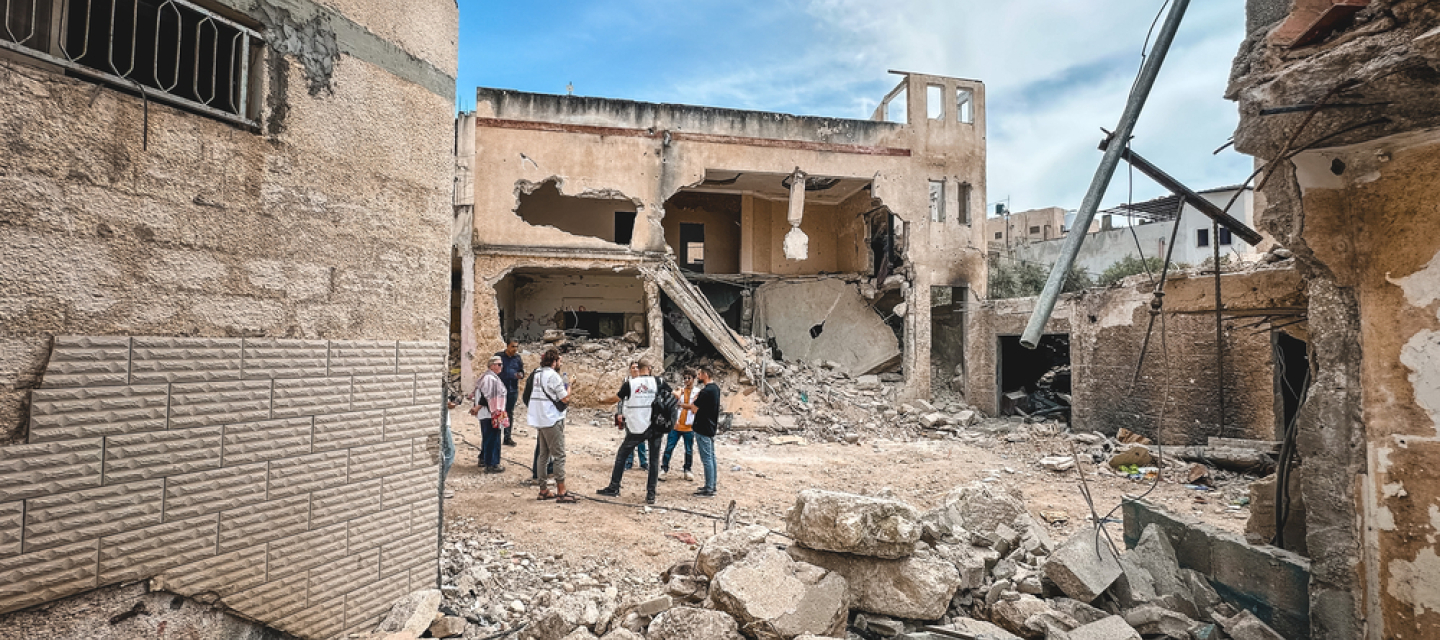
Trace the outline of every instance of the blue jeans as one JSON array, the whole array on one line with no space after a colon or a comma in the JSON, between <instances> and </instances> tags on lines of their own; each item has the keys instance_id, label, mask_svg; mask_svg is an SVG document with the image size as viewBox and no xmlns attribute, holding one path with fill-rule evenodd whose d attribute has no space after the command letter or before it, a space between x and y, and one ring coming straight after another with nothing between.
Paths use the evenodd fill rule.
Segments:
<instances>
[{"instance_id":1,"label":"blue jeans","mask_svg":"<svg viewBox=\"0 0 1440 640\"><path fill-rule=\"evenodd\" d=\"M482 446L479 461L480 467L490 467L499 466L500 460L501 439L503 430L494 428L492 419L486 418L479 421L482 438Z\"/></svg>"},{"instance_id":2,"label":"blue jeans","mask_svg":"<svg viewBox=\"0 0 1440 640\"><path fill-rule=\"evenodd\" d=\"M628 469L632 468L634 462L637 458L642 469L648 469L648 451L646 441L641 441L635 451L635 456L627 456L623 468Z\"/></svg>"},{"instance_id":3,"label":"blue jeans","mask_svg":"<svg viewBox=\"0 0 1440 640\"><path fill-rule=\"evenodd\" d=\"M704 485L702 489L713 491L717 490L717 473L714 449L714 438L696 433L695 438L697 447L704 474Z\"/></svg>"},{"instance_id":4,"label":"blue jeans","mask_svg":"<svg viewBox=\"0 0 1440 640\"><path fill-rule=\"evenodd\" d=\"M671 430L667 437L667 442L661 464L661 469L668 472L673 452L680 440L684 438L684 462L683 471L688 472L692 470L693 451L695 436L694 431L679 431Z\"/></svg>"}]
</instances>

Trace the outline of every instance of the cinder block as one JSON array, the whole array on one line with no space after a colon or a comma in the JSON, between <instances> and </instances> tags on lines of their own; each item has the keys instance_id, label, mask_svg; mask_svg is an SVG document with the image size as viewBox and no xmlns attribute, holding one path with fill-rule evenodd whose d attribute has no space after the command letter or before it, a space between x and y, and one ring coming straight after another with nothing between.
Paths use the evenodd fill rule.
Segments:
<instances>
[{"instance_id":1,"label":"cinder block","mask_svg":"<svg viewBox=\"0 0 1440 640\"><path fill-rule=\"evenodd\" d=\"M168 402L168 387L164 385L89 387L33 390L32 397L29 441L33 443L68 440L163 430L167 428Z\"/></svg>"},{"instance_id":2,"label":"cinder block","mask_svg":"<svg viewBox=\"0 0 1440 640\"><path fill-rule=\"evenodd\" d=\"M241 376L241 340L237 338L139 337L133 337L129 384L150 384L166 382L197 382L223 380L238 380Z\"/></svg>"},{"instance_id":3,"label":"cinder block","mask_svg":"<svg viewBox=\"0 0 1440 640\"><path fill-rule=\"evenodd\" d=\"M323 340L301 340L262 338L245 338L242 345L242 374L245 379L321 378L327 375L327 366L329 343Z\"/></svg>"},{"instance_id":4,"label":"cinder block","mask_svg":"<svg viewBox=\"0 0 1440 640\"><path fill-rule=\"evenodd\" d=\"M316 599L312 597L309 601L311 606L272 623L274 627L298 637L309 638L332 638L339 637L344 627L344 600L343 595L330 600Z\"/></svg>"},{"instance_id":5,"label":"cinder block","mask_svg":"<svg viewBox=\"0 0 1440 640\"><path fill-rule=\"evenodd\" d=\"M436 537L432 531L423 531L382 544L380 550L380 569L383 576L407 570L415 565L429 562L437 558Z\"/></svg>"},{"instance_id":6,"label":"cinder block","mask_svg":"<svg viewBox=\"0 0 1440 640\"><path fill-rule=\"evenodd\" d=\"M0 504L0 558L21 554L21 534L23 526L23 502L17 501Z\"/></svg>"},{"instance_id":7,"label":"cinder block","mask_svg":"<svg viewBox=\"0 0 1440 640\"><path fill-rule=\"evenodd\" d=\"M385 409L385 427L384 434L385 440L390 441L420 437L441 433L441 408L438 403L432 406L416 406Z\"/></svg>"},{"instance_id":8,"label":"cinder block","mask_svg":"<svg viewBox=\"0 0 1440 640\"><path fill-rule=\"evenodd\" d=\"M7 502L45 495L98 487L102 481L102 438L93 439L14 445L0 447L0 502Z\"/></svg>"},{"instance_id":9,"label":"cinder block","mask_svg":"<svg viewBox=\"0 0 1440 640\"><path fill-rule=\"evenodd\" d=\"M296 573L303 574L313 568L327 566L346 556L346 523L340 523L328 527L274 541L269 546L267 580L272 581Z\"/></svg>"},{"instance_id":10,"label":"cinder block","mask_svg":"<svg viewBox=\"0 0 1440 640\"><path fill-rule=\"evenodd\" d=\"M169 429L209 426L265 420L270 418L271 380L243 380L172 384Z\"/></svg>"},{"instance_id":11,"label":"cinder block","mask_svg":"<svg viewBox=\"0 0 1440 640\"><path fill-rule=\"evenodd\" d=\"M332 341L330 344L328 376L371 376L379 374L392 374L396 373L397 351L397 343L393 341Z\"/></svg>"},{"instance_id":12,"label":"cinder block","mask_svg":"<svg viewBox=\"0 0 1440 640\"><path fill-rule=\"evenodd\" d=\"M300 534L309 530L310 505L310 493L262 503L248 507L220 512L219 553L226 553L283 538Z\"/></svg>"},{"instance_id":13,"label":"cinder block","mask_svg":"<svg viewBox=\"0 0 1440 640\"><path fill-rule=\"evenodd\" d=\"M313 430L313 418L303 417L226 425L224 433L223 464L229 466L300 456L311 452L311 437Z\"/></svg>"},{"instance_id":14,"label":"cinder block","mask_svg":"<svg viewBox=\"0 0 1440 640\"><path fill-rule=\"evenodd\" d=\"M377 478L369 481L354 483L328 490L318 491L312 494L311 518L310 527L314 529L373 513L381 509L381 480Z\"/></svg>"},{"instance_id":15,"label":"cinder block","mask_svg":"<svg viewBox=\"0 0 1440 640\"><path fill-rule=\"evenodd\" d=\"M0 559L0 613L5 613L74 594L97 586L98 540L93 540Z\"/></svg>"},{"instance_id":16,"label":"cinder block","mask_svg":"<svg viewBox=\"0 0 1440 640\"><path fill-rule=\"evenodd\" d=\"M41 388L116 386L128 384L130 348L130 338L126 336L57 336L41 384Z\"/></svg>"},{"instance_id":17,"label":"cinder block","mask_svg":"<svg viewBox=\"0 0 1440 640\"><path fill-rule=\"evenodd\" d=\"M386 476L382 479L381 508L387 509L401 505L411 504L438 495L439 468L434 469L426 468L412 470L404 473Z\"/></svg>"},{"instance_id":18,"label":"cinder block","mask_svg":"<svg viewBox=\"0 0 1440 640\"><path fill-rule=\"evenodd\" d=\"M379 579L380 551L377 547L362 553L346 555L328 564L317 566L309 571L308 598L310 602L317 602L340 599L357 583L374 582Z\"/></svg>"},{"instance_id":19,"label":"cinder block","mask_svg":"<svg viewBox=\"0 0 1440 640\"><path fill-rule=\"evenodd\" d=\"M305 587L307 575L304 571L281 579L269 581L247 590L236 593L222 600L225 605L246 617L258 620L275 620L294 614L306 608Z\"/></svg>"},{"instance_id":20,"label":"cinder block","mask_svg":"<svg viewBox=\"0 0 1440 640\"><path fill-rule=\"evenodd\" d=\"M444 371L447 345L440 342L420 342L400 341L397 346L398 357L397 364L397 373L417 373L439 371Z\"/></svg>"},{"instance_id":21,"label":"cinder block","mask_svg":"<svg viewBox=\"0 0 1440 640\"><path fill-rule=\"evenodd\" d=\"M346 412L350 410L352 390L352 377L321 377L302 379L275 379L273 416L277 418L320 415Z\"/></svg>"},{"instance_id":22,"label":"cinder block","mask_svg":"<svg viewBox=\"0 0 1440 640\"><path fill-rule=\"evenodd\" d=\"M340 486L347 482L347 472L351 450L341 449L270 462L269 466L268 495L272 500Z\"/></svg>"},{"instance_id":23,"label":"cinder block","mask_svg":"<svg viewBox=\"0 0 1440 640\"><path fill-rule=\"evenodd\" d=\"M220 467L221 426L112 436L106 438L105 451L104 482L108 485L189 473Z\"/></svg>"},{"instance_id":24,"label":"cinder block","mask_svg":"<svg viewBox=\"0 0 1440 640\"><path fill-rule=\"evenodd\" d=\"M373 410L369 411L342 413L316 416L313 450L317 452L333 449L363 446L383 442L384 420L384 410Z\"/></svg>"},{"instance_id":25,"label":"cinder block","mask_svg":"<svg viewBox=\"0 0 1440 640\"><path fill-rule=\"evenodd\" d=\"M378 549L380 545L388 541L404 538L411 533L412 506L402 505L348 521L348 551L352 554Z\"/></svg>"},{"instance_id":26,"label":"cinder block","mask_svg":"<svg viewBox=\"0 0 1440 640\"><path fill-rule=\"evenodd\" d=\"M184 519L220 511L238 509L263 502L266 498L266 482L267 464L262 462L256 464L216 469L171 477L166 480L165 521Z\"/></svg>"},{"instance_id":27,"label":"cinder block","mask_svg":"<svg viewBox=\"0 0 1440 640\"><path fill-rule=\"evenodd\" d=\"M353 483L379 477L388 471L393 472L397 466L407 469L410 465L412 448L408 443L390 442L383 442L378 444L355 447L350 450L349 482Z\"/></svg>"},{"instance_id":28,"label":"cinder block","mask_svg":"<svg viewBox=\"0 0 1440 640\"><path fill-rule=\"evenodd\" d=\"M171 568L157 576L158 588L180 594L190 596L212 592L223 598L255 587L265 582L266 564L266 545L260 544Z\"/></svg>"},{"instance_id":29,"label":"cinder block","mask_svg":"<svg viewBox=\"0 0 1440 640\"><path fill-rule=\"evenodd\" d=\"M373 631L394 602L409 593L408 575L403 572L386 576L375 582L356 586L345 595L345 607L346 633Z\"/></svg>"},{"instance_id":30,"label":"cinder block","mask_svg":"<svg viewBox=\"0 0 1440 640\"><path fill-rule=\"evenodd\" d=\"M213 514L192 519L176 521L129 531L102 538L100 545L100 585L150 577L172 567L216 556L218 515Z\"/></svg>"},{"instance_id":31,"label":"cinder block","mask_svg":"<svg viewBox=\"0 0 1440 640\"><path fill-rule=\"evenodd\" d=\"M24 535L24 553L28 554L35 551L102 537L161 523L163 480L157 479L148 481L104 487L34 498L27 500Z\"/></svg>"},{"instance_id":32,"label":"cinder block","mask_svg":"<svg viewBox=\"0 0 1440 640\"><path fill-rule=\"evenodd\" d=\"M351 409L359 411L401 407L414 404L414 374L386 375L357 376L354 381ZM438 413L439 402L437 398L436 409Z\"/></svg>"}]
</instances>

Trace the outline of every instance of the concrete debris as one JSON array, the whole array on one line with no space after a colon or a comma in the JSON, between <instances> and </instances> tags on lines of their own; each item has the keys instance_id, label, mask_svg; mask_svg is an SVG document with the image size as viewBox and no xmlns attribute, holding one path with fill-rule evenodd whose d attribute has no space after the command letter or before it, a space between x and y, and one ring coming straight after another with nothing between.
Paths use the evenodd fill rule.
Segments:
<instances>
[{"instance_id":1,"label":"concrete debris","mask_svg":"<svg viewBox=\"0 0 1440 640\"><path fill-rule=\"evenodd\" d=\"M736 619L723 612L706 609L682 607L671 609L660 614L650 623L646 637L650 640L734 640L740 636Z\"/></svg>"},{"instance_id":2,"label":"concrete debris","mask_svg":"<svg viewBox=\"0 0 1440 640\"><path fill-rule=\"evenodd\" d=\"M1067 635L1067 640L1142 640L1142 636L1120 616L1112 615L1101 620L1087 624L1070 631Z\"/></svg>"},{"instance_id":3,"label":"concrete debris","mask_svg":"<svg viewBox=\"0 0 1440 640\"><path fill-rule=\"evenodd\" d=\"M1066 595L1079 601L1089 603L1094 601L1113 584L1123 571L1109 545L1097 531L1082 530L1064 543L1043 564L1044 575Z\"/></svg>"},{"instance_id":4,"label":"concrete debris","mask_svg":"<svg viewBox=\"0 0 1440 640\"><path fill-rule=\"evenodd\" d=\"M1146 604L1127 610L1124 614L1125 622L1145 636L1158 636L1171 640L1191 640L1190 630L1200 624L1185 615L1167 609L1155 604Z\"/></svg>"},{"instance_id":5,"label":"concrete debris","mask_svg":"<svg viewBox=\"0 0 1440 640\"><path fill-rule=\"evenodd\" d=\"M852 626L863 631L868 631L883 637L892 637L897 636L904 632L904 624L900 621L884 617L874 616L868 616L864 614L857 614L852 622Z\"/></svg>"},{"instance_id":6,"label":"concrete debris","mask_svg":"<svg viewBox=\"0 0 1440 640\"><path fill-rule=\"evenodd\" d=\"M1027 516L1023 496L1018 489L977 482L951 491L944 499L939 507L928 512L922 517L927 537L936 540L955 540L961 538L960 532L988 537L993 536L1002 525L1014 529L1013 525L1021 520L1021 516Z\"/></svg>"},{"instance_id":7,"label":"concrete debris","mask_svg":"<svg viewBox=\"0 0 1440 640\"><path fill-rule=\"evenodd\" d=\"M841 575L807 563L793 561L785 552L764 546L727 567L716 576L712 586L712 596L717 607L735 617L747 636L760 640L788 640L802 634L833 635L843 629L848 618L847 583Z\"/></svg>"},{"instance_id":8,"label":"concrete debris","mask_svg":"<svg viewBox=\"0 0 1440 640\"><path fill-rule=\"evenodd\" d=\"M673 606L672 599L667 595L663 595L641 603L635 610L640 615L649 617L653 617L669 609Z\"/></svg>"},{"instance_id":9,"label":"concrete debris","mask_svg":"<svg viewBox=\"0 0 1440 640\"><path fill-rule=\"evenodd\" d=\"M1136 444L1111 458L1108 464L1113 469L1118 470L1124 467L1144 467L1153 465L1155 460L1148 448L1143 445Z\"/></svg>"},{"instance_id":10,"label":"concrete debris","mask_svg":"<svg viewBox=\"0 0 1440 640\"><path fill-rule=\"evenodd\" d=\"M701 547L695 561L695 569L712 579L722 570L730 564L743 558L761 545L769 534L769 530L759 525L749 525L724 531L708 539Z\"/></svg>"},{"instance_id":11,"label":"concrete debris","mask_svg":"<svg viewBox=\"0 0 1440 640\"><path fill-rule=\"evenodd\" d=\"M417 636L426 631L434 620L443 598L441 591L432 589L414 592L396 602L387 615L376 629L377 633L409 633Z\"/></svg>"},{"instance_id":12,"label":"concrete debris","mask_svg":"<svg viewBox=\"0 0 1440 640\"><path fill-rule=\"evenodd\" d=\"M429 635L434 638L446 638L464 635L469 623L463 618L455 616L442 616L434 621L428 628Z\"/></svg>"},{"instance_id":13,"label":"concrete debris","mask_svg":"<svg viewBox=\"0 0 1440 640\"><path fill-rule=\"evenodd\" d=\"M799 544L814 549L893 559L909 556L921 537L920 515L913 507L898 501L819 490L805 490L800 493L794 506L786 516L787 531Z\"/></svg>"},{"instance_id":14,"label":"concrete debris","mask_svg":"<svg viewBox=\"0 0 1440 640\"><path fill-rule=\"evenodd\" d=\"M1021 640L1019 637L990 622L969 618L957 618L952 623L941 628L970 636L980 640ZM922 635L916 634L915 640L950 640L954 636L937 634ZM900 636L901 640L910 640L905 636Z\"/></svg>"},{"instance_id":15,"label":"concrete debris","mask_svg":"<svg viewBox=\"0 0 1440 640\"><path fill-rule=\"evenodd\" d=\"M901 356L899 340L881 316L864 299L855 285L835 277L801 282L776 281L764 284L756 289L753 321L758 335L773 336L776 345L787 361L800 361L812 363L832 362L839 365L836 371L855 376L880 372L899 362Z\"/></svg>"},{"instance_id":16,"label":"concrete debris","mask_svg":"<svg viewBox=\"0 0 1440 640\"><path fill-rule=\"evenodd\" d=\"M1040 459L1038 464L1048 470L1056 472L1064 472L1074 468L1075 465L1074 458L1070 456L1049 456Z\"/></svg>"},{"instance_id":17,"label":"concrete debris","mask_svg":"<svg viewBox=\"0 0 1440 640\"><path fill-rule=\"evenodd\" d=\"M599 637L592 633L588 628L582 627L578 627L565 636L560 640L599 640Z\"/></svg>"},{"instance_id":18,"label":"concrete debris","mask_svg":"<svg viewBox=\"0 0 1440 640\"><path fill-rule=\"evenodd\" d=\"M811 550L797 545L787 549L792 558L838 573L847 580L849 606L860 611L905 619L938 620L945 614L953 596L963 581L954 564L936 554L915 555L899 560L884 560L854 555Z\"/></svg>"},{"instance_id":19,"label":"concrete debris","mask_svg":"<svg viewBox=\"0 0 1440 640\"><path fill-rule=\"evenodd\" d=\"M1033 617L1056 613L1043 600L1029 595L1020 595L1012 599L1002 597L991 609L992 621L1008 631L1028 640L1038 640L1046 636L1045 628L1032 628L1026 624ZM1069 628L1074 628L1073 623Z\"/></svg>"},{"instance_id":20,"label":"concrete debris","mask_svg":"<svg viewBox=\"0 0 1440 640\"><path fill-rule=\"evenodd\" d=\"M1283 637L1249 611L1241 611L1238 615L1228 618L1221 618L1217 621L1224 630L1234 640L1283 640Z\"/></svg>"}]
</instances>

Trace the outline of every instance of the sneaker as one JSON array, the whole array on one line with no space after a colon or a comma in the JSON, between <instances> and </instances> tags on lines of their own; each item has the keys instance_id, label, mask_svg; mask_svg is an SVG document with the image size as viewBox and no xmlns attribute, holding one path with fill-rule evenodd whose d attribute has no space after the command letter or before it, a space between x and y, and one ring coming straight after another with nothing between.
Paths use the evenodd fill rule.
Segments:
<instances>
[{"instance_id":1,"label":"sneaker","mask_svg":"<svg viewBox=\"0 0 1440 640\"><path fill-rule=\"evenodd\" d=\"M716 491L712 489L701 488L694 493L695 496L700 497L712 497L716 496Z\"/></svg>"},{"instance_id":2,"label":"sneaker","mask_svg":"<svg viewBox=\"0 0 1440 640\"><path fill-rule=\"evenodd\" d=\"M513 438L507 438L501 443L505 446L517 446L517 444Z\"/></svg>"},{"instance_id":3,"label":"sneaker","mask_svg":"<svg viewBox=\"0 0 1440 640\"><path fill-rule=\"evenodd\" d=\"M655 505L657 497L655 493L648 493L645 500L646 504L651 505Z\"/></svg>"},{"instance_id":4,"label":"sneaker","mask_svg":"<svg viewBox=\"0 0 1440 640\"><path fill-rule=\"evenodd\" d=\"M484 467L483 473L496 474L505 472L505 467L498 465Z\"/></svg>"},{"instance_id":5,"label":"sneaker","mask_svg":"<svg viewBox=\"0 0 1440 640\"><path fill-rule=\"evenodd\" d=\"M641 470L648 471L649 469L648 465L642 464L640 467Z\"/></svg>"},{"instance_id":6,"label":"sneaker","mask_svg":"<svg viewBox=\"0 0 1440 640\"><path fill-rule=\"evenodd\" d=\"M451 490L446 490L443 495L445 499L452 499L455 495L455 491Z\"/></svg>"},{"instance_id":7,"label":"sneaker","mask_svg":"<svg viewBox=\"0 0 1440 640\"><path fill-rule=\"evenodd\" d=\"M689 471L685 471L684 474L684 479L687 481L692 481L695 479L694 478L693 474Z\"/></svg>"},{"instance_id":8,"label":"sneaker","mask_svg":"<svg viewBox=\"0 0 1440 640\"><path fill-rule=\"evenodd\" d=\"M596 494L604 496L613 497L619 497L620 493L619 488L606 487L596 490Z\"/></svg>"},{"instance_id":9,"label":"sneaker","mask_svg":"<svg viewBox=\"0 0 1440 640\"><path fill-rule=\"evenodd\" d=\"M658 481L668 481L668 470L664 470L662 469L658 477Z\"/></svg>"}]
</instances>

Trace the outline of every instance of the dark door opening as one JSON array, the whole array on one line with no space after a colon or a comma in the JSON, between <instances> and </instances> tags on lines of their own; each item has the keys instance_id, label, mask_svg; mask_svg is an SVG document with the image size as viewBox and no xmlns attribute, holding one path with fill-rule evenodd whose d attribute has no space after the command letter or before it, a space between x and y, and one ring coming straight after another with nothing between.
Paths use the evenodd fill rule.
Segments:
<instances>
[{"instance_id":1,"label":"dark door opening","mask_svg":"<svg viewBox=\"0 0 1440 640\"><path fill-rule=\"evenodd\" d=\"M628 245L632 242L634 225L636 218L636 212L617 211L615 214L615 223L614 236L616 244Z\"/></svg>"},{"instance_id":2,"label":"dark door opening","mask_svg":"<svg viewBox=\"0 0 1440 640\"><path fill-rule=\"evenodd\" d=\"M561 328L567 330L577 329L587 331L586 336L593 338L606 338L622 336L625 332L624 319L625 313L610 313L566 310L562 315L563 319Z\"/></svg>"},{"instance_id":3,"label":"dark door opening","mask_svg":"<svg viewBox=\"0 0 1440 640\"><path fill-rule=\"evenodd\" d=\"M1070 340L1068 334L1045 334L1035 350L1029 350L1020 345L1020 336L998 336L997 379L998 406L1005 415L1058 416L1068 421L1070 409L1069 395L1071 391Z\"/></svg>"},{"instance_id":4,"label":"dark door opening","mask_svg":"<svg viewBox=\"0 0 1440 640\"><path fill-rule=\"evenodd\" d=\"M967 287L931 286L931 339L930 354L932 370L932 397L938 397L946 392L963 392L965 322L964 305L968 291Z\"/></svg>"},{"instance_id":5,"label":"dark door opening","mask_svg":"<svg viewBox=\"0 0 1440 640\"><path fill-rule=\"evenodd\" d=\"M680 268L687 270L702 273L704 272L705 238L704 223L681 223L679 231L680 249Z\"/></svg>"},{"instance_id":6,"label":"dark door opening","mask_svg":"<svg viewBox=\"0 0 1440 640\"><path fill-rule=\"evenodd\" d=\"M1274 350L1275 378L1277 402L1277 415L1280 419L1277 429L1277 439L1283 439L1285 427L1293 422L1306 392L1309 381L1309 363L1308 344L1281 331L1275 331L1273 344Z\"/></svg>"}]
</instances>

